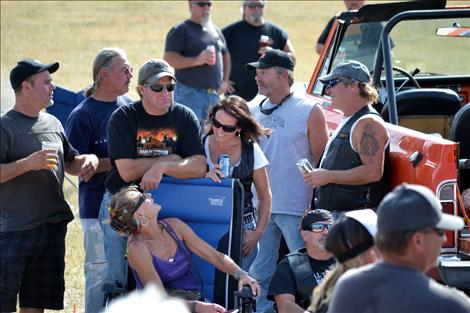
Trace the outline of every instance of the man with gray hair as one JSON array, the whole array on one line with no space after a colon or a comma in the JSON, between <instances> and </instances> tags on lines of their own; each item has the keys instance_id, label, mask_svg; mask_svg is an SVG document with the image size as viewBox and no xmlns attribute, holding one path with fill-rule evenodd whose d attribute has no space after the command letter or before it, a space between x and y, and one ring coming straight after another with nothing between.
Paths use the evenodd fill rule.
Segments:
<instances>
[{"instance_id":1,"label":"man with gray hair","mask_svg":"<svg viewBox=\"0 0 470 313\"><path fill-rule=\"evenodd\" d=\"M288 53L295 63L295 54L293 46L285 31L272 23L265 21L264 12L267 1L261 0L246 0L242 2L242 20L238 21L227 26L222 29L231 57L231 67L230 80L234 82L235 94L240 96L247 101L252 100L256 95L258 91L255 79L255 72L245 69L245 63L256 61L268 49L277 49L282 50Z\"/></svg>"},{"instance_id":2,"label":"man with gray hair","mask_svg":"<svg viewBox=\"0 0 470 313\"><path fill-rule=\"evenodd\" d=\"M206 117L209 108L218 102L220 94L233 92L233 83L229 81L230 69L230 55L227 49L225 40L220 30L212 23L210 12L213 2L206 0L188 0L190 18L172 28L167 34L165 46L164 58L175 70L175 76L178 80L174 95L176 101L192 109L201 121Z\"/></svg>"},{"instance_id":3,"label":"man with gray hair","mask_svg":"<svg viewBox=\"0 0 470 313\"><path fill-rule=\"evenodd\" d=\"M371 84L371 78L367 67L358 61L345 61L338 64L330 74L319 78L327 87L327 91L331 97L331 106L342 111L345 115L329 140L318 168L309 173L304 174L305 181L314 188L314 207L332 211L335 217L345 211L368 208L375 208L390 188L388 151L389 147L389 135L385 123L381 117L371 106L378 98L377 92Z\"/></svg>"},{"instance_id":4,"label":"man with gray hair","mask_svg":"<svg viewBox=\"0 0 470 313\"><path fill-rule=\"evenodd\" d=\"M87 182L80 180L79 185L79 213L84 235L85 261L84 265L85 279L85 313L96 313L101 311L104 301L103 285L106 275L106 264L103 233L98 217L100 206L105 190L105 182L106 174L112 167L108 154L108 148L106 134L106 128L111 114L122 105L128 104L132 101L128 96L122 96L128 92L131 79L134 73L125 52L118 48L104 48L98 52L93 63L93 85L87 92L87 98L78 105L71 113L65 126L67 136L72 145L81 153L92 153L98 156L99 162L97 173Z\"/></svg>"},{"instance_id":5,"label":"man with gray hair","mask_svg":"<svg viewBox=\"0 0 470 313\"><path fill-rule=\"evenodd\" d=\"M294 63L290 55L283 51L276 49L270 49L256 62L246 64L248 68L257 70L255 78L260 94L267 97L251 108L252 115L262 126L273 130L271 136L260 138L260 145L270 163L267 168L270 185L273 197L271 215L260 243L260 250L250 269L250 274L261 282L261 294L257 301L257 308L259 312L270 312L272 305L266 298L270 280L275 271L281 239L281 234L285 239L289 250L293 251L303 247L304 243L298 230L302 216L309 207L311 202L311 189L303 182L302 177L296 166L297 160L305 158L313 164L317 163L328 139L328 135L323 111L321 107L312 103L308 100L291 92L290 88L294 82Z\"/></svg>"},{"instance_id":6,"label":"man with gray hair","mask_svg":"<svg viewBox=\"0 0 470 313\"><path fill-rule=\"evenodd\" d=\"M177 83L174 75L168 63L160 59L150 59L139 69L137 90L141 99L129 105L120 107L112 115L107 126L107 135L109 155L111 162L116 165L107 174L105 185L107 189L102 201L99 218L103 225L106 258L108 265L108 282L120 288L125 288L127 279L127 264L125 260L126 238L121 237L108 225L102 223L110 219L108 210L111 196L124 187L134 184L139 185L142 191L157 189L164 175L179 178L190 178L203 177L206 172L206 164L205 153L202 143L202 130L194 112L182 105L173 101L173 91Z\"/></svg>"},{"instance_id":7,"label":"man with gray hair","mask_svg":"<svg viewBox=\"0 0 470 313\"><path fill-rule=\"evenodd\" d=\"M379 312L384 313L391 312L443 312L466 313L470 312L470 299L461 292L440 284L424 274L437 265L437 259L446 236L446 230L453 231L462 229L464 225L462 218L448 214L442 213L442 207L440 202L429 188L420 185L402 184L389 193L379 205L378 210L376 244L382 256L382 261L356 269L351 269L339 278L334 290L328 312L342 313L354 311L359 312Z\"/></svg>"}]
</instances>

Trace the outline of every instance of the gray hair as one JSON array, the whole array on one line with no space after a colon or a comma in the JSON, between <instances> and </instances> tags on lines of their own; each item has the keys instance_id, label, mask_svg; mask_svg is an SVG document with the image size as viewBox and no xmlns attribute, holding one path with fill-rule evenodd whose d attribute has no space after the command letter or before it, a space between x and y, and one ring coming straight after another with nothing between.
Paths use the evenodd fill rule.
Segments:
<instances>
[{"instance_id":1,"label":"gray hair","mask_svg":"<svg viewBox=\"0 0 470 313\"><path fill-rule=\"evenodd\" d=\"M274 66L275 71L279 74L281 75L286 72L287 72L288 76L288 81L290 88L293 85L294 81L294 72L285 68L277 66Z\"/></svg>"},{"instance_id":2,"label":"gray hair","mask_svg":"<svg viewBox=\"0 0 470 313\"><path fill-rule=\"evenodd\" d=\"M102 68L109 68L112 62L115 57L120 56L123 58L127 58L126 54L123 49L113 47L104 48L99 51L94 60L93 65L93 86L86 91L86 95L87 97L94 93L99 87L100 81L100 77L99 73Z\"/></svg>"}]
</instances>

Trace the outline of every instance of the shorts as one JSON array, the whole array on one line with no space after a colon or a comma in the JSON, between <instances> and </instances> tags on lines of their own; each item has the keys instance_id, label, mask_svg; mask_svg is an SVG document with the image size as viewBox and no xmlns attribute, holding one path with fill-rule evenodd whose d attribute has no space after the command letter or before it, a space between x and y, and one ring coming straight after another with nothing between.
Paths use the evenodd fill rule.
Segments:
<instances>
[{"instance_id":1,"label":"shorts","mask_svg":"<svg viewBox=\"0 0 470 313\"><path fill-rule=\"evenodd\" d=\"M16 312L17 297L19 294L19 306L22 307L57 310L63 309L63 299L65 287L64 281L65 257L65 239L67 228L67 221L53 224L45 224L32 230L20 231L10 231L0 233L0 312Z\"/></svg>"}]
</instances>

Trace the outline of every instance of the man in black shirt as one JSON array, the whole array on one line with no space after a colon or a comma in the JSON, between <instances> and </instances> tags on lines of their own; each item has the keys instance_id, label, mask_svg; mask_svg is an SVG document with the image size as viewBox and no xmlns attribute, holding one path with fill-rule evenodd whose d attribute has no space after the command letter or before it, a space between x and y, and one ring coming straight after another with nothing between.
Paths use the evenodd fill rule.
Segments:
<instances>
[{"instance_id":1,"label":"man in black shirt","mask_svg":"<svg viewBox=\"0 0 470 313\"><path fill-rule=\"evenodd\" d=\"M236 22L229 25L222 29L231 57L231 67L230 80L234 82L235 94L240 96L247 101L251 100L256 96L258 89L254 78L256 73L245 68L245 64L258 60L265 50L270 48L282 50L288 53L295 63L295 52L286 32L274 24L265 21L264 16L264 8L267 1L257 0L250 1L243 1L242 7L243 15L242 20Z\"/></svg>"},{"instance_id":2,"label":"man in black shirt","mask_svg":"<svg viewBox=\"0 0 470 313\"><path fill-rule=\"evenodd\" d=\"M322 282L328 270L335 262L333 257L325 248L326 239L333 222L333 218L330 212L321 209L317 209L307 213L303 218L301 224L301 235L307 246L287 255L279 264L269 286L268 299L276 302L277 311L293 313L298 312L304 312L311 302L310 298L314 287Z\"/></svg>"}]
</instances>

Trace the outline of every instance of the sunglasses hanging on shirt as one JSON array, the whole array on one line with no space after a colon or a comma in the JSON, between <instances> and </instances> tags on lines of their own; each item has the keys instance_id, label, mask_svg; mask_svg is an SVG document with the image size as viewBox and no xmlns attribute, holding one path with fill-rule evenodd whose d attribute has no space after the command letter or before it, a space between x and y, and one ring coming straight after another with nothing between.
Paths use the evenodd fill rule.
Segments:
<instances>
[{"instance_id":1,"label":"sunglasses hanging on shirt","mask_svg":"<svg viewBox=\"0 0 470 313\"><path fill-rule=\"evenodd\" d=\"M291 92L280 101L280 103L273 107L269 109L263 109L262 106L267 99L268 99L267 97L259 104L259 108L262 113L266 115L270 115L270 114L281 106L292 94L292 92Z\"/></svg>"}]
</instances>

